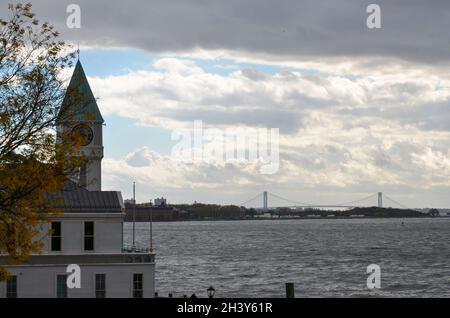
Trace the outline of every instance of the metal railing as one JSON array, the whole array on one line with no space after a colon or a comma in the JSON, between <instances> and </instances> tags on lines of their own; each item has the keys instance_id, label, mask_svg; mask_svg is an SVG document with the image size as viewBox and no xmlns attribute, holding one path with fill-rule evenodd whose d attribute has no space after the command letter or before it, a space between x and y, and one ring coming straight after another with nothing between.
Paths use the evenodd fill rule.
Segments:
<instances>
[{"instance_id":1,"label":"metal railing","mask_svg":"<svg viewBox=\"0 0 450 318\"><path fill-rule=\"evenodd\" d=\"M93 264L116 264L139 263L154 263L155 259L155 255L151 253L135 252L124 252L120 253L96 254L55 254L33 255L21 263L20 266L27 265L57 265L78 264L82 265ZM0 264L4 266L8 266L6 257L0 257Z\"/></svg>"},{"instance_id":2,"label":"metal railing","mask_svg":"<svg viewBox=\"0 0 450 318\"><path fill-rule=\"evenodd\" d=\"M122 248L122 252L131 253L149 253L152 251L148 248L143 248L131 245L124 245Z\"/></svg>"}]
</instances>

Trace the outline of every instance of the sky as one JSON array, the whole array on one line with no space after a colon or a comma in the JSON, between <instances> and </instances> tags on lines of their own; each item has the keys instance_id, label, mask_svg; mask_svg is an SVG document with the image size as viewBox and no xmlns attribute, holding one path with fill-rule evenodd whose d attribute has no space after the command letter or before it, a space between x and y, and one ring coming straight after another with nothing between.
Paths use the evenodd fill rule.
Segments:
<instances>
[{"instance_id":1,"label":"sky","mask_svg":"<svg viewBox=\"0 0 450 318\"><path fill-rule=\"evenodd\" d=\"M145 201L163 196L171 203L190 203L194 201L227 204L240 204L265 191L296 201L326 204L333 204L360 199L380 191L409 207L450 207L450 1L313 0L251 0L91 1L33 0L33 9L41 19L51 22L61 33L61 38L81 49L80 58L106 123L104 129L103 190L121 190L124 198L131 197L133 180L137 185L137 201ZM220 132L276 128L279 132L279 167L274 174L262 174L260 161L195 160L186 163L179 158L187 153L173 152L179 140L171 138L175 132L191 132L195 121L201 121L204 128ZM381 29L369 29L365 23L369 15L365 10L371 2L381 7ZM81 28L67 27L67 5L77 2L81 9ZM212 139L203 144L204 149L212 151L227 141ZM8 1L0 0L1 12L5 12ZM285 204L274 199L268 205ZM262 199L249 205L262 206Z\"/></svg>"}]
</instances>

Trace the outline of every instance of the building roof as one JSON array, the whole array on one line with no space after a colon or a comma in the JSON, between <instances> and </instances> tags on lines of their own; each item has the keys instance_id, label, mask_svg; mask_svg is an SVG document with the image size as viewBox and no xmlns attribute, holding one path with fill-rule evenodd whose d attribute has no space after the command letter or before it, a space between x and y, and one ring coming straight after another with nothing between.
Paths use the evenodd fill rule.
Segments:
<instances>
[{"instance_id":1,"label":"building roof","mask_svg":"<svg viewBox=\"0 0 450 318\"><path fill-rule=\"evenodd\" d=\"M62 122L67 121L99 122L103 123L104 121L97 104L80 61L78 60L69 84L57 119Z\"/></svg>"},{"instance_id":2,"label":"building roof","mask_svg":"<svg viewBox=\"0 0 450 318\"><path fill-rule=\"evenodd\" d=\"M63 210L66 213L122 213L124 209L124 206L121 193L117 191L89 191L73 182L69 181L63 190L51 196L58 202L53 207Z\"/></svg>"}]
</instances>

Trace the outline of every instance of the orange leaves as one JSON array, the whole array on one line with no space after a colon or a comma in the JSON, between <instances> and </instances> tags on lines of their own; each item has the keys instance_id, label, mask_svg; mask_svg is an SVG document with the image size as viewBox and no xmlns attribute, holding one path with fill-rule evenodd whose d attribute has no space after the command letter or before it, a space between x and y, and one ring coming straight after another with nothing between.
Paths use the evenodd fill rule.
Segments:
<instances>
[{"instance_id":1,"label":"orange leaves","mask_svg":"<svg viewBox=\"0 0 450 318\"><path fill-rule=\"evenodd\" d=\"M76 139L69 143L56 143L54 131L56 120L64 95L64 83L60 79L61 71L71 65L73 54L65 55L61 54L66 50L65 42L55 41L58 34L49 23L39 23L31 9L31 4L9 5L10 13L9 21L0 20L0 253L5 253L9 256L8 261L12 263L19 263L26 259L30 254L39 252L42 245L38 238L41 223L49 221L52 216L63 212L54 208L57 198L49 195L62 189L70 175L79 168L85 159L73 156L82 142ZM6 277L6 272L0 267L0 281Z\"/></svg>"},{"instance_id":2,"label":"orange leaves","mask_svg":"<svg viewBox=\"0 0 450 318\"><path fill-rule=\"evenodd\" d=\"M35 153L13 154L6 156L0 157L0 251L9 255L8 261L15 265L24 261L30 254L39 252L42 244L37 240L41 223L50 221L53 216L62 214L61 210L54 208L59 202L59 197L48 195L59 192L64 186L69 176L86 161L86 158L73 155L80 147L72 144L62 143L56 143L50 138L47 143L41 144L40 152L45 153L45 157ZM0 277L6 277L0 267ZM45 161L39 160L45 158Z\"/></svg>"},{"instance_id":3,"label":"orange leaves","mask_svg":"<svg viewBox=\"0 0 450 318\"><path fill-rule=\"evenodd\" d=\"M3 125L7 125L9 121L10 116L9 116L8 112L5 111L0 113L0 123Z\"/></svg>"},{"instance_id":4,"label":"orange leaves","mask_svg":"<svg viewBox=\"0 0 450 318\"><path fill-rule=\"evenodd\" d=\"M44 163L38 161L31 158L20 158L7 165L2 165L0 169L1 183L3 190L0 196L1 205L0 220L0 252L7 252L9 263L16 264L22 262L31 254L39 252L42 245L37 239L39 233L41 222L49 221L51 215L63 213L53 207L54 203L53 200L49 200L48 193L59 191L64 185L66 181L66 177L63 170L59 169L57 165Z\"/></svg>"}]
</instances>

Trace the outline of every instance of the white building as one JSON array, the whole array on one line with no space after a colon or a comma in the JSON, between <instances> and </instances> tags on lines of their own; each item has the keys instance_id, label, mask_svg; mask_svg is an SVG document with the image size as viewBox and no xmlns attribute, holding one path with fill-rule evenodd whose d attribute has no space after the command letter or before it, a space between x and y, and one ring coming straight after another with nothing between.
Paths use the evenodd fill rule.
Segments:
<instances>
[{"instance_id":1,"label":"white building","mask_svg":"<svg viewBox=\"0 0 450 318\"><path fill-rule=\"evenodd\" d=\"M165 198L161 197L162 198L157 198L154 200L155 204L155 206L166 206L167 204L167 200Z\"/></svg>"},{"instance_id":2,"label":"white building","mask_svg":"<svg viewBox=\"0 0 450 318\"><path fill-rule=\"evenodd\" d=\"M42 239L44 247L41 255L33 255L26 261L19 265L5 267L13 276L8 282L0 282L0 298L9 297L29 298L34 297L124 297L154 297L154 254L146 250L125 249L123 243L124 205L120 191L101 191L101 160L103 156L102 128L103 120L83 70L80 62L78 62L68 88L80 93L76 103L71 103L67 93L59 116L64 119L64 113L72 113L71 120L60 120L58 131L81 131L87 137L81 152L90 158L89 163L84 167L79 172L60 194L60 208L64 211L63 215L56 217L48 224L42 224ZM71 272L67 273L67 267L71 264L78 264L81 270L80 276L81 288L68 288L66 281ZM6 265L6 256L0 256L0 264ZM49 229L53 230L51 236L47 235Z\"/></svg>"}]
</instances>

